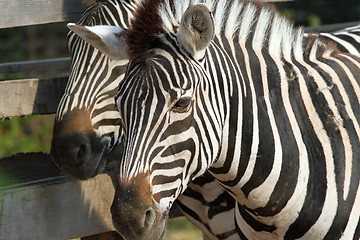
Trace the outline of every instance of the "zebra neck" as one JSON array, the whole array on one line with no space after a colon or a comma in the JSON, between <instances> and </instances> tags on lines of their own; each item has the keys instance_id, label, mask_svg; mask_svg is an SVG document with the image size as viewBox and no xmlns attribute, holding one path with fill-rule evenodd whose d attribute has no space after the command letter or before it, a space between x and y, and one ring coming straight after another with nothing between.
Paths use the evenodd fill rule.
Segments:
<instances>
[{"instance_id":1,"label":"zebra neck","mask_svg":"<svg viewBox=\"0 0 360 240\"><path fill-rule=\"evenodd\" d=\"M323 93L328 94L334 85L333 80L341 84L336 74L332 75L332 79L323 77L332 72L332 67L336 65L327 59L336 60L337 56L332 55L337 52L316 38L304 39L301 30L288 39L295 39L295 45L287 44L283 37L280 46L276 46L275 40L263 41L261 45L256 44L256 32L242 40L238 38L230 39L224 35L215 38L210 50L207 61L217 67L209 71L216 88L224 89L221 96L216 99L222 99L224 108L220 112L224 112L224 122L222 132L221 148L217 159L209 169L213 176L232 194L239 204L246 207L246 211L251 212L255 216L263 216L264 219L253 217L267 224L271 221L264 216L279 216L284 213L281 206L296 209L295 199L302 199L307 189L309 171L317 172L308 165L309 160L307 156L309 150L316 160L323 158L323 153L311 152L315 147L302 139L301 131L307 131L308 127L301 121L311 114L306 112L312 97L317 97ZM275 199L272 194L275 190L280 192L284 189L291 189L283 194L281 198ZM310 133L311 139L324 137L315 131ZM314 197L318 197L313 191L309 194ZM305 94L307 101L302 100ZM326 64L321 57L327 60Z\"/></svg>"},{"instance_id":2,"label":"zebra neck","mask_svg":"<svg viewBox=\"0 0 360 240\"><path fill-rule=\"evenodd\" d=\"M297 59L301 59L307 56L312 52L317 52L316 56L327 55L333 54L337 49L325 42L314 36L310 36L305 37L303 29L298 27L294 27L292 22L291 22L275 10L267 5L263 5L255 2L239 2L235 1L223 6L220 0L214 13L216 37L220 39L226 39L227 42L240 45L246 48L267 53L274 58ZM228 12L228 14L223 13Z\"/></svg>"}]
</instances>

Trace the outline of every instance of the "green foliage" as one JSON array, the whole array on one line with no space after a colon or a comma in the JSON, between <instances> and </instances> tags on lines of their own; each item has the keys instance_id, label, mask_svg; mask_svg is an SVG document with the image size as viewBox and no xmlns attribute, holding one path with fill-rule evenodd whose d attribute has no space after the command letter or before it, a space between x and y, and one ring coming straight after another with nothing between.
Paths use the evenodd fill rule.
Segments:
<instances>
[{"instance_id":1,"label":"green foliage","mask_svg":"<svg viewBox=\"0 0 360 240\"><path fill-rule=\"evenodd\" d=\"M10 79L17 79L24 78L24 74L22 73L0 73L0 81Z\"/></svg>"},{"instance_id":2,"label":"green foliage","mask_svg":"<svg viewBox=\"0 0 360 240\"><path fill-rule=\"evenodd\" d=\"M285 9L281 9L280 11L283 15L289 19L301 19L303 25L304 24L306 26L318 26L322 24L321 17L318 15L310 12L304 11L297 11L293 9L287 8L283 8Z\"/></svg>"},{"instance_id":3,"label":"green foliage","mask_svg":"<svg viewBox=\"0 0 360 240\"><path fill-rule=\"evenodd\" d=\"M313 14L309 14L307 18L308 26L317 26L321 25L321 18L317 15Z\"/></svg>"},{"instance_id":4,"label":"green foliage","mask_svg":"<svg viewBox=\"0 0 360 240\"><path fill-rule=\"evenodd\" d=\"M10 178L3 172L0 169L0 191L1 193L1 188L5 186L7 186L15 183L14 182L11 178Z\"/></svg>"},{"instance_id":5,"label":"green foliage","mask_svg":"<svg viewBox=\"0 0 360 240\"><path fill-rule=\"evenodd\" d=\"M282 14L289 19L290 19L294 18L292 17L295 16L295 10L293 9L285 8L281 10L280 9L281 14Z\"/></svg>"},{"instance_id":6,"label":"green foliage","mask_svg":"<svg viewBox=\"0 0 360 240\"><path fill-rule=\"evenodd\" d=\"M53 116L29 116L27 117L14 117L10 119L3 119L0 123L0 158L3 157L12 155L21 152L48 152L50 149L51 140L52 136L53 120Z\"/></svg>"}]
</instances>

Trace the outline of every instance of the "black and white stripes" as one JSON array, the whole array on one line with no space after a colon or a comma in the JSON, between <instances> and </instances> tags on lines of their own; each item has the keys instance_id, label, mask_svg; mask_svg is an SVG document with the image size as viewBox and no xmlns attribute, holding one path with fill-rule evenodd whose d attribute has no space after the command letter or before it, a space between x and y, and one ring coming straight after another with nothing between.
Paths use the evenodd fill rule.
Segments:
<instances>
[{"instance_id":1,"label":"black and white stripes","mask_svg":"<svg viewBox=\"0 0 360 240\"><path fill-rule=\"evenodd\" d=\"M360 193L359 136L360 104L359 87L360 65L358 56L341 53L334 47L316 37L305 38L302 30L293 28L290 23L271 9L251 2L229 1L205 1L205 5L212 9L215 29L214 38L205 51L203 59L191 54L178 38L176 31L187 6L196 6L197 2L165 1L157 3L145 1L144 6L135 16L127 43L132 55L129 67L118 93L118 107L124 120L127 145L120 171L120 182L125 182L141 173L148 173L154 198L160 212L166 209L185 188L189 182L209 169L212 174L237 201L235 216L239 236L245 239L358 239L360 234L359 217ZM145 14L144 8L151 15L151 31L140 32ZM184 106L184 111L179 112L173 111L175 105L189 97L192 101ZM191 18L197 21L207 12L201 12ZM142 46L139 39L151 40Z\"/></svg>"},{"instance_id":2,"label":"black and white stripes","mask_svg":"<svg viewBox=\"0 0 360 240\"><path fill-rule=\"evenodd\" d=\"M339 49L340 50L344 52L348 52L352 54L359 55L360 53L360 25L356 25L356 26L349 27L330 33L319 33L317 34L326 40L332 42L334 42Z\"/></svg>"},{"instance_id":3,"label":"black and white stripes","mask_svg":"<svg viewBox=\"0 0 360 240\"><path fill-rule=\"evenodd\" d=\"M57 111L57 121L61 121L64 114L75 109L84 109L90 112L91 122L95 132L107 142L109 147L113 146L120 140L119 116L118 112L114 107L114 101L112 96L114 96L120 81L124 75L128 60L118 61L113 61L74 33L71 30L68 35L68 46L69 50L72 54L72 63L71 72L64 97L62 98ZM129 26L130 19L137 5L132 1L114 1L110 0L96 4L88 8L79 21L79 24L91 26L96 25L106 25L119 26L125 29ZM94 81L91 79L98 79L101 81Z\"/></svg>"},{"instance_id":4,"label":"black and white stripes","mask_svg":"<svg viewBox=\"0 0 360 240\"><path fill-rule=\"evenodd\" d=\"M310 235L327 225L334 226L343 220L339 213L342 206L349 209L343 214L349 216L349 222L358 223L359 209L350 205L359 202L355 170L359 168L354 159L358 157L353 151L357 143L359 113L358 109L359 89L358 85L359 67L358 59L345 54L336 54L337 50L328 46L328 41L313 35L303 40L303 30L294 30L290 24L271 9L247 2L235 1L204 1L213 12L216 36L201 59L192 59L178 42L176 33L182 16L189 5L198 2L184 1L161 1L162 7L154 0L155 9L147 8L148 15L157 10L160 24L147 23L154 34L152 48L142 54L142 64L134 60L127 74L138 82L127 81L121 85L126 103L121 113L129 120L122 121L113 101L119 81L123 78L128 59L113 61L73 33L69 33L69 48L73 55L72 70L66 93L59 106L57 121L62 122L64 114L79 109L89 111L88 119L97 136L110 148L120 141L121 131L126 129L128 136L127 147L134 150L126 153L128 159L147 159L123 164L120 176L123 181L142 172L151 172L152 193L157 201L163 206L174 201L174 197L185 190L190 179L196 179L179 199L181 208L205 233L210 239L264 238L269 239L269 232L292 239L303 233ZM126 29L137 4L127 1L102 1L89 8L79 23L86 25L108 25L119 26ZM339 49L343 50L342 46L353 53L356 48L356 27L334 35L319 34L335 40ZM225 192L211 176L196 178L210 166L210 170L229 192ZM303 206L311 206L322 201L316 211L303 210ZM326 236L337 238L338 231L330 228ZM338 201L338 205L328 205L329 199ZM297 211L302 214L298 218L290 212ZM151 81L147 78L145 70L151 72ZM320 193L315 197L311 194L311 190ZM347 229L360 226L347 224ZM315 162L305 161L315 158L320 160ZM239 201L237 205L229 193ZM160 156L161 161L151 161ZM322 220L332 215L327 222ZM137 73L144 75L137 79ZM309 223L303 224L305 218Z\"/></svg>"}]
</instances>

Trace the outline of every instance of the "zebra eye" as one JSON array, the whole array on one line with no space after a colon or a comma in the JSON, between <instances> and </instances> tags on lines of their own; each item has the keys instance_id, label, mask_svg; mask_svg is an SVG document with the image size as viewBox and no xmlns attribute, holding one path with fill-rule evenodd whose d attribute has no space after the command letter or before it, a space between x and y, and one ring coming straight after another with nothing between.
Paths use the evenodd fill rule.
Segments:
<instances>
[{"instance_id":1,"label":"zebra eye","mask_svg":"<svg viewBox=\"0 0 360 240\"><path fill-rule=\"evenodd\" d=\"M184 97L182 98L181 98L176 102L172 108L173 111L180 112L186 112L189 108L192 102L192 101L191 97Z\"/></svg>"}]
</instances>

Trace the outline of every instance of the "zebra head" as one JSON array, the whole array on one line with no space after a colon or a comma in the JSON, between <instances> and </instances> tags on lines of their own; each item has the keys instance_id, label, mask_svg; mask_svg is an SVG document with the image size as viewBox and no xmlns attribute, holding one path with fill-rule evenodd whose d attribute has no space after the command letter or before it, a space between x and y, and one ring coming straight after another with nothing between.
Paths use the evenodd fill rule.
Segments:
<instances>
[{"instance_id":1,"label":"zebra head","mask_svg":"<svg viewBox=\"0 0 360 240\"><path fill-rule=\"evenodd\" d=\"M120 116L115 106L114 98L119 83L123 78L128 60L123 55L122 49L118 47L101 49L96 46L97 35L88 33L87 28L79 25L69 24L70 32L68 36L68 47L72 56L71 71L65 92L58 106L54 127L51 149L51 156L58 167L66 174L79 179L86 179L94 176L103 171L109 158L108 152L120 143L121 131L119 123ZM111 37L106 38L101 44L105 45L107 41L119 41L122 37L123 29L128 26L135 4L130 1L114 0L96 2L87 9L78 24L91 26L96 25L111 25L120 27L111 27ZM96 34L102 34L104 28L98 26Z\"/></svg>"},{"instance_id":2,"label":"zebra head","mask_svg":"<svg viewBox=\"0 0 360 240\"><path fill-rule=\"evenodd\" d=\"M206 49L211 43L214 33L214 24L210 10L203 4L194 5L185 10L180 26L174 26L174 32L166 32L162 29L160 16L153 1L146 1L138 8L130 29L123 35L120 28L105 26L86 27L75 25L69 26L80 36L109 57L115 52L117 59L126 58L130 60L124 79L120 82L116 100L120 116L120 128L124 130L125 150L120 165L118 184L111 210L115 228L126 239L162 239L170 208L179 195L184 192L190 182L197 177L202 175L219 154L220 131L222 120L218 117L217 106L210 106L206 114L217 117L217 121L207 122L203 121L204 116L197 110L204 108L208 99L199 99L199 92L207 89L204 80L208 78L204 68L204 58ZM204 132L215 140L205 146L199 138L200 132ZM125 53L118 49L128 49ZM125 40L118 36L125 36Z\"/></svg>"},{"instance_id":3,"label":"zebra head","mask_svg":"<svg viewBox=\"0 0 360 240\"><path fill-rule=\"evenodd\" d=\"M217 122L203 122L203 112L197 111L205 107L209 109L205 114L216 116L216 106L206 106L207 99L201 99L199 93L205 90L204 81L208 77L204 69L203 59L206 49L211 43L214 32L213 18L210 11L204 4L194 5L186 10L176 33L163 32L160 23L160 17L151 1L147 1L138 11L126 36L126 43L130 60L124 79L120 84L116 99L125 135L125 148L123 157L120 162L119 182L111 209L114 225L118 232L126 239L161 239L164 231L169 210L174 202L192 180L203 174L218 155L221 136L220 130L221 120ZM200 132L204 132L215 140L205 146L199 138Z\"/></svg>"},{"instance_id":4,"label":"zebra head","mask_svg":"<svg viewBox=\"0 0 360 240\"><path fill-rule=\"evenodd\" d=\"M72 62L71 73L66 91L59 105L55 122L51 151L52 158L61 169L67 174L74 177L82 179L86 179L94 176L103 170L106 164L107 154L112 147L119 141L121 133L119 122L120 117L118 112L115 107L114 96L118 85L124 75L126 67L127 61L119 61L115 54L119 54L119 49L109 49L110 54L106 55L86 43L86 47L77 50ZM80 37L83 33L85 27L69 24L68 27ZM115 32L113 32L113 36L122 36L117 27ZM89 35L89 40L93 37Z\"/></svg>"}]
</instances>

